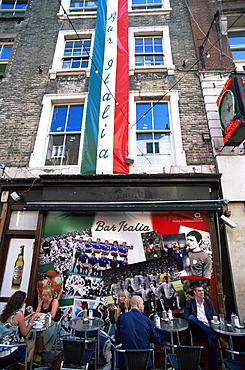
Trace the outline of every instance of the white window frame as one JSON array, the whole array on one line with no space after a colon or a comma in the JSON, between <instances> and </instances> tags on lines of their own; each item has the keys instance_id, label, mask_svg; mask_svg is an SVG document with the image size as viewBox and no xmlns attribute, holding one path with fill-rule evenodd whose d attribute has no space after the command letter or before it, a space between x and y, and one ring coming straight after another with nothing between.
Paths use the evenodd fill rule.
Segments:
<instances>
[{"instance_id":1,"label":"white window frame","mask_svg":"<svg viewBox=\"0 0 245 370\"><path fill-rule=\"evenodd\" d=\"M140 14L145 14L147 11L147 14L151 13L154 14L158 13L165 14L169 14L172 10L170 6L170 0L162 0L163 7L161 9L159 8L153 9L155 8L147 9L141 9L143 10L137 9L138 10L133 9L132 0L129 0L128 3L128 7L129 15L135 15L136 12L138 16Z\"/></svg>"},{"instance_id":2,"label":"white window frame","mask_svg":"<svg viewBox=\"0 0 245 370\"><path fill-rule=\"evenodd\" d=\"M69 16L69 18L92 18L90 17L96 18L97 13L97 9L96 11L75 11L71 12L70 9L70 0L61 0L61 5L59 11L58 15L57 13L58 18L63 19L67 18L65 13L66 12ZM65 9L65 12L64 11Z\"/></svg>"},{"instance_id":3,"label":"white window frame","mask_svg":"<svg viewBox=\"0 0 245 370\"><path fill-rule=\"evenodd\" d=\"M31 155L29 165L31 167L42 168L43 170L48 169L52 169L53 172L61 173L80 173L80 169L82 154L82 145L83 141L85 120L86 114L87 94L69 94L69 96L65 94L48 94L44 96L43 101L43 105L40 120L33 152ZM61 104L84 104L84 109L82 125L80 143L78 159L78 165L45 165L47 150L49 141L51 121L52 121L53 110L53 106Z\"/></svg>"},{"instance_id":4,"label":"white window frame","mask_svg":"<svg viewBox=\"0 0 245 370\"><path fill-rule=\"evenodd\" d=\"M74 31L69 31L59 31L53 61L51 69L49 71L50 79L55 79L57 75L85 74L89 77L89 73L91 64L91 59L89 59L88 68L74 68L66 69L62 68L63 63L63 59L66 41L71 40L77 39L77 34L78 34L81 39L91 39L90 55L92 58L92 52L94 41L94 30L77 31L77 33Z\"/></svg>"},{"instance_id":5,"label":"white window frame","mask_svg":"<svg viewBox=\"0 0 245 370\"><path fill-rule=\"evenodd\" d=\"M239 71L245 72L245 59L243 60L237 60L233 59L234 63L236 67L236 70ZM233 32L241 31L245 31L245 25L244 28L240 28L236 29L232 28L228 31L227 36ZM231 52L236 50L238 48L234 47L231 47L231 44L230 46ZM245 43L244 46L243 46L238 49L242 50L245 50ZM228 41L229 43L229 39L228 37Z\"/></svg>"},{"instance_id":6,"label":"white window frame","mask_svg":"<svg viewBox=\"0 0 245 370\"><path fill-rule=\"evenodd\" d=\"M11 55L13 51L14 42L12 40L11 42L7 41L1 41L0 39L0 46L11 46L12 48L9 59L0 59L0 65L5 65L5 67L4 72L0 72L0 77L3 77L5 74L6 70L8 67L9 61L11 57Z\"/></svg>"},{"instance_id":7,"label":"white window frame","mask_svg":"<svg viewBox=\"0 0 245 370\"><path fill-rule=\"evenodd\" d=\"M179 112L179 106L178 104L179 96L177 91L166 92L162 91L156 91L152 92L146 91L132 91L129 95L129 123L130 121L129 130L129 156L135 159L133 165L129 167L130 169L130 173L140 173L144 172L149 173L163 173L163 167L166 168L173 166L186 166L186 157L183 148ZM156 102L166 93L165 97L159 102L169 102L170 135L172 155L172 165L137 165L137 156L136 123L136 103L143 102L147 102L154 101Z\"/></svg>"},{"instance_id":8,"label":"white window frame","mask_svg":"<svg viewBox=\"0 0 245 370\"><path fill-rule=\"evenodd\" d=\"M129 31L129 72L132 76L134 73L143 71L148 72L155 70L158 71L164 71L169 73L167 74L174 74L175 67L173 64L171 48L170 40L169 27L167 26L163 26L159 27L144 27L130 28ZM135 37L140 37L155 36L162 37L163 41L164 65L156 66L135 66Z\"/></svg>"}]
</instances>

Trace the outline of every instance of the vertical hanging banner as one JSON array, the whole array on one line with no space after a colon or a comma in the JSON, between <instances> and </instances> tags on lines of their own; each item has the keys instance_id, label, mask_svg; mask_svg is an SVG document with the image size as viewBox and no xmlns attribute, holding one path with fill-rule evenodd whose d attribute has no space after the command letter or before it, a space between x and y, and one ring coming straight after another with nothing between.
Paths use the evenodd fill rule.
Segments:
<instances>
[{"instance_id":1,"label":"vertical hanging banner","mask_svg":"<svg viewBox=\"0 0 245 370\"><path fill-rule=\"evenodd\" d=\"M86 174L128 174L128 166L125 162L128 152L128 106L129 84L128 49L128 0L99 0L98 7L94 43L91 66L85 125L81 173Z\"/></svg>"}]
</instances>

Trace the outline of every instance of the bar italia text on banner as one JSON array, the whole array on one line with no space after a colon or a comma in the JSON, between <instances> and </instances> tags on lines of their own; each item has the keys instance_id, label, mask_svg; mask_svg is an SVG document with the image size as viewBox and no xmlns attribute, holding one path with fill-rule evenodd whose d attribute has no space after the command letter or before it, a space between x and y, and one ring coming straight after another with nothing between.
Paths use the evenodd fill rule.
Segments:
<instances>
[{"instance_id":1,"label":"bar italia text on banner","mask_svg":"<svg viewBox=\"0 0 245 370\"><path fill-rule=\"evenodd\" d=\"M128 173L128 166L125 162L128 152L128 97L129 93L128 52L128 0L101 0L98 5L94 44L92 58L85 125L81 173L86 174L124 174Z\"/></svg>"}]
</instances>

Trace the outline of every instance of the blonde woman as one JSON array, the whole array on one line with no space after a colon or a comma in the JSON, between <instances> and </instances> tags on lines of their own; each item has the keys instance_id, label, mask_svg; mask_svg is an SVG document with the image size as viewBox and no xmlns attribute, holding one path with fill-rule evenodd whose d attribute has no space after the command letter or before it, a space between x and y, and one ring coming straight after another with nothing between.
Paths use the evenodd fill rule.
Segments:
<instances>
[{"instance_id":1,"label":"blonde woman","mask_svg":"<svg viewBox=\"0 0 245 370\"><path fill-rule=\"evenodd\" d=\"M116 322L119 316L123 313L125 313L129 311L130 309L130 297L129 293L126 289L122 289L118 291L117 305L113 304L112 304L110 308L113 310L114 310L114 316L115 322Z\"/></svg>"},{"instance_id":2,"label":"blonde woman","mask_svg":"<svg viewBox=\"0 0 245 370\"><path fill-rule=\"evenodd\" d=\"M39 364L42 360L42 354L44 350L50 351L54 342L56 333L56 323L60 317L59 308L59 304L58 299L54 298L54 294L51 288L48 287L43 289L41 297L42 298L37 308L36 312L39 316L46 315L49 311L51 314L51 316L54 323L51 327L44 331L37 333L37 337L35 350L35 354L34 361ZM32 308L28 306L29 312L31 312Z\"/></svg>"}]
</instances>

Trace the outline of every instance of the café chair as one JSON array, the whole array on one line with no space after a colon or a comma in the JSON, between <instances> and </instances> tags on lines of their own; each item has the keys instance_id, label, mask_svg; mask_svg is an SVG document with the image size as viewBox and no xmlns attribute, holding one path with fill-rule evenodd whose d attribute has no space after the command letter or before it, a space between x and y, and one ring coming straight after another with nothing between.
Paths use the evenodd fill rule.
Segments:
<instances>
[{"instance_id":1,"label":"caf\u00e9 chair","mask_svg":"<svg viewBox=\"0 0 245 370\"><path fill-rule=\"evenodd\" d=\"M166 342L165 349L166 358L165 361L167 361L168 360L171 366L172 367L176 370L201 370L200 364L201 354L204 347L205 346L191 346L179 345L175 345L167 344ZM173 351L168 353L167 352L168 346Z\"/></svg>"},{"instance_id":2,"label":"caf\u00e9 chair","mask_svg":"<svg viewBox=\"0 0 245 370\"><path fill-rule=\"evenodd\" d=\"M18 347L25 346L26 348L24 356L16 361L7 366L3 368L2 369L2 370L6 370L11 368L13 366L17 364L22 365L23 365L26 370L27 368L27 361L28 357L27 346L25 342L20 342L22 343L12 344L14 345L6 344L0 344L0 348L4 348L4 350L11 352L12 349L16 347Z\"/></svg>"},{"instance_id":3,"label":"caf\u00e9 chair","mask_svg":"<svg viewBox=\"0 0 245 370\"><path fill-rule=\"evenodd\" d=\"M237 351L223 348L219 348L221 349L221 357L222 361L223 369L236 370L245 370L245 352Z\"/></svg>"},{"instance_id":4,"label":"caf\u00e9 chair","mask_svg":"<svg viewBox=\"0 0 245 370\"><path fill-rule=\"evenodd\" d=\"M141 370L147 370L150 357L151 353L153 354L153 368L155 367L154 364L154 350L153 348L147 349L123 349L116 347L115 348L116 352L125 354L124 355L126 368L126 370L136 370L134 369Z\"/></svg>"},{"instance_id":5,"label":"caf\u00e9 chair","mask_svg":"<svg viewBox=\"0 0 245 370\"><path fill-rule=\"evenodd\" d=\"M97 352L95 350L90 348L86 348L87 343L91 341L90 340L86 340L71 338L64 338L63 341L63 346L64 356L60 369L63 370L70 370L79 368L80 369L85 369L87 370L91 360L92 360L93 355ZM96 362L96 357L95 360Z\"/></svg>"}]
</instances>

